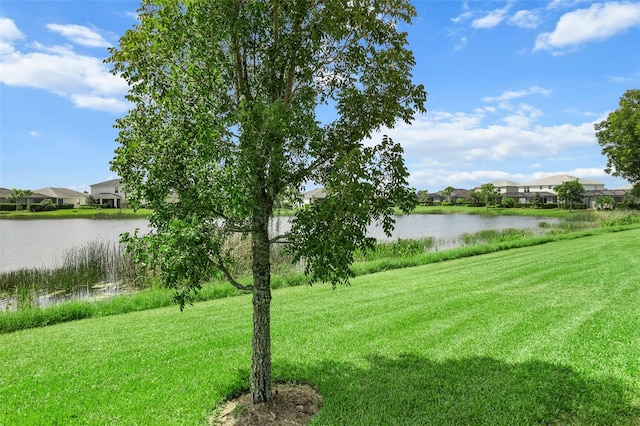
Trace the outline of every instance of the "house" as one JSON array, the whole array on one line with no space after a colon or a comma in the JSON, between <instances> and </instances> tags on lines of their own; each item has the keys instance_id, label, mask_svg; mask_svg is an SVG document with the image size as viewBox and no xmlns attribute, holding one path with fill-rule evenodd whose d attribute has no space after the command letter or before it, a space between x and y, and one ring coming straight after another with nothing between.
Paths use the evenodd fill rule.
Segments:
<instances>
[{"instance_id":1,"label":"house","mask_svg":"<svg viewBox=\"0 0 640 426\"><path fill-rule=\"evenodd\" d=\"M82 205L86 205L87 203L88 194L65 188L53 187L46 187L34 191L34 193L42 194L52 200L55 205L60 206L64 204L69 204L75 207Z\"/></svg>"},{"instance_id":2,"label":"house","mask_svg":"<svg viewBox=\"0 0 640 426\"><path fill-rule=\"evenodd\" d=\"M19 197L21 204L34 204L42 202L45 199L53 199L46 194L41 193L39 189L38 191L33 191L26 197ZM13 197L13 190L5 188L0 188L0 203L15 203L16 201Z\"/></svg>"},{"instance_id":3,"label":"house","mask_svg":"<svg viewBox=\"0 0 640 426\"><path fill-rule=\"evenodd\" d=\"M0 203L9 203L12 201L10 200L11 196L12 190L0 187Z\"/></svg>"},{"instance_id":4,"label":"house","mask_svg":"<svg viewBox=\"0 0 640 426\"><path fill-rule=\"evenodd\" d=\"M576 180L583 186L585 191L598 190L604 190L604 184L598 181L587 179L578 178L570 175L563 174L561 175L555 175L540 179L524 183L518 185L518 191L523 193L538 192L549 192L557 195L555 188L563 183Z\"/></svg>"},{"instance_id":5,"label":"house","mask_svg":"<svg viewBox=\"0 0 640 426\"><path fill-rule=\"evenodd\" d=\"M503 194L513 192L518 192L518 183L512 181L506 180L497 180L490 183L495 187L497 194ZM481 189L479 187L474 189L478 191Z\"/></svg>"},{"instance_id":6,"label":"house","mask_svg":"<svg viewBox=\"0 0 640 426\"><path fill-rule=\"evenodd\" d=\"M302 197L303 203L304 205L308 205L314 202L319 201L324 201L327 197L324 188L317 188L304 193Z\"/></svg>"},{"instance_id":7,"label":"house","mask_svg":"<svg viewBox=\"0 0 640 426\"><path fill-rule=\"evenodd\" d=\"M449 195L447 196L444 195L445 189L442 190L429 195L429 201L436 204L440 203L444 201L449 201L453 204L457 204L458 200L463 200L466 198L470 191L466 189L453 189Z\"/></svg>"},{"instance_id":8,"label":"house","mask_svg":"<svg viewBox=\"0 0 640 426\"><path fill-rule=\"evenodd\" d=\"M599 190L591 190L585 191L585 203L587 208L595 209L596 205L597 199L602 196L606 196L610 197L614 200L615 204L621 204L625 202L625 198L628 193L632 190L633 185L629 184L620 188L609 190L605 189Z\"/></svg>"},{"instance_id":9,"label":"house","mask_svg":"<svg viewBox=\"0 0 640 426\"><path fill-rule=\"evenodd\" d=\"M123 189L120 179L113 179L91 185L90 184L91 191L91 195L99 205L105 205L110 208L122 208L126 206L126 195Z\"/></svg>"},{"instance_id":10,"label":"house","mask_svg":"<svg viewBox=\"0 0 640 426\"><path fill-rule=\"evenodd\" d=\"M519 202L523 199L527 200L526 202L531 203L536 197L541 204L554 203L558 202L556 187L564 183L577 180L583 187L585 191L600 191L604 190L604 184L598 181L594 180L579 178L574 176L563 174L550 176L540 179L523 183L518 185L518 194L510 194L514 198Z\"/></svg>"}]
</instances>

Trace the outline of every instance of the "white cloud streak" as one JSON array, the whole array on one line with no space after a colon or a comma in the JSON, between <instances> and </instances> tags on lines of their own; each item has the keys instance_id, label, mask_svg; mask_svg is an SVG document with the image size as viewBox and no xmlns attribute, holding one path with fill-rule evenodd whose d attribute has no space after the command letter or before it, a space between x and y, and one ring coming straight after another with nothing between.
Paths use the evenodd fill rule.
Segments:
<instances>
[{"instance_id":1,"label":"white cloud streak","mask_svg":"<svg viewBox=\"0 0 640 426\"><path fill-rule=\"evenodd\" d=\"M485 102L497 102L510 100L536 94L541 94L545 96L549 95L553 91L537 86L533 86L527 89L514 91L507 91L498 96L492 97L484 97L482 100Z\"/></svg>"},{"instance_id":2,"label":"white cloud streak","mask_svg":"<svg viewBox=\"0 0 640 426\"><path fill-rule=\"evenodd\" d=\"M533 29L537 28L540 23L541 18L538 12L533 10L519 10L508 20L509 24L514 25L521 28L529 29Z\"/></svg>"},{"instance_id":3,"label":"white cloud streak","mask_svg":"<svg viewBox=\"0 0 640 426\"><path fill-rule=\"evenodd\" d=\"M47 24L46 27L50 30L59 34L68 39L73 43L88 47L105 48L112 45L107 41L96 31L90 28L84 26L69 24L65 25L59 24Z\"/></svg>"},{"instance_id":4,"label":"white cloud streak","mask_svg":"<svg viewBox=\"0 0 640 426\"><path fill-rule=\"evenodd\" d=\"M492 28L500 24L506 17L511 5L507 4L504 8L494 10L490 12L486 15L480 18L473 20L471 24L472 27L478 29L487 29Z\"/></svg>"},{"instance_id":5,"label":"white cloud streak","mask_svg":"<svg viewBox=\"0 0 640 426\"><path fill-rule=\"evenodd\" d=\"M588 8L569 12L560 17L553 32L542 33L537 36L533 51L547 50L557 53L569 48L574 48L589 42L606 39L625 31L632 27L640 25L640 3L622 2L610 2L606 3L594 3Z\"/></svg>"}]
</instances>

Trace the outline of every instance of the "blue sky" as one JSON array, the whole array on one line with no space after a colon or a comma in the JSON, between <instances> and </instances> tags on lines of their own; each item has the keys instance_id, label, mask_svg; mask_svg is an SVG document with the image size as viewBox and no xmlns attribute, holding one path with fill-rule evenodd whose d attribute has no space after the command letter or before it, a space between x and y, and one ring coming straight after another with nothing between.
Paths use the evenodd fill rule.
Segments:
<instances>
[{"instance_id":1,"label":"blue sky","mask_svg":"<svg viewBox=\"0 0 640 426\"><path fill-rule=\"evenodd\" d=\"M417 61L413 79L424 85L429 94L426 114L417 116L412 126L401 125L381 131L404 145L411 186L433 192L449 186L468 189L494 180L505 179L521 183L555 174L566 174L601 181L609 188L623 187L627 182L604 174L605 160L595 137L593 124L618 107L618 100L627 89L640 88L640 1L549 1L413 1L419 14L407 31ZM3 0L0 6L0 188L35 189L50 186L89 190L89 185L116 177L108 168L116 146L114 120L127 112L126 83L114 76L102 62L122 34L136 22L137 1L53 1Z\"/></svg>"}]
</instances>

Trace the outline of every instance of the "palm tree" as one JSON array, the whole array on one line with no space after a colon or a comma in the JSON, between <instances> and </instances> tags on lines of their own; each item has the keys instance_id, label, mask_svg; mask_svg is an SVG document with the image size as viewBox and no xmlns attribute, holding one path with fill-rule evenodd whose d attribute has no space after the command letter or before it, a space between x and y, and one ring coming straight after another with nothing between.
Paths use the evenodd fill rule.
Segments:
<instances>
[{"instance_id":1,"label":"palm tree","mask_svg":"<svg viewBox=\"0 0 640 426\"><path fill-rule=\"evenodd\" d=\"M448 202L451 202L451 194L454 190L454 188L450 186L447 186L442 192L442 194L446 197Z\"/></svg>"}]
</instances>

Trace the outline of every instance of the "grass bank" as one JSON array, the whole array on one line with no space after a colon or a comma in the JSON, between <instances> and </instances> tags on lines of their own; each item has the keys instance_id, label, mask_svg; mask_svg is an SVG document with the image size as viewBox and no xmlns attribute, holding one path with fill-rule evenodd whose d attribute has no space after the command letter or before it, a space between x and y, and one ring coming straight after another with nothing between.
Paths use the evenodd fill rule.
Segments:
<instances>
[{"instance_id":1,"label":"grass bank","mask_svg":"<svg viewBox=\"0 0 640 426\"><path fill-rule=\"evenodd\" d=\"M518 424L637 425L640 421L640 336L637 331L640 314L640 282L633 271L639 268L640 229L597 235L359 277L349 287L303 286L275 290L272 307L273 373L277 381L307 381L324 395L324 405L312 425L425 424L509 425ZM180 312L177 306L76 322L0 335L0 424L189 425L206 424L222 400L248 388L251 335L251 301L249 295L199 303Z\"/></svg>"},{"instance_id":2,"label":"grass bank","mask_svg":"<svg viewBox=\"0 0 640 426\"><path fill-rule=\"evenodd\" d=\"M58 210L37 212L21 211L0 211L0 219L68 219L77 218L100 219L120 219L143 218L147 217L151 212L151 210L145 209L134 210L132 209L62 209Z\"/></svg>"}]
</instances>

